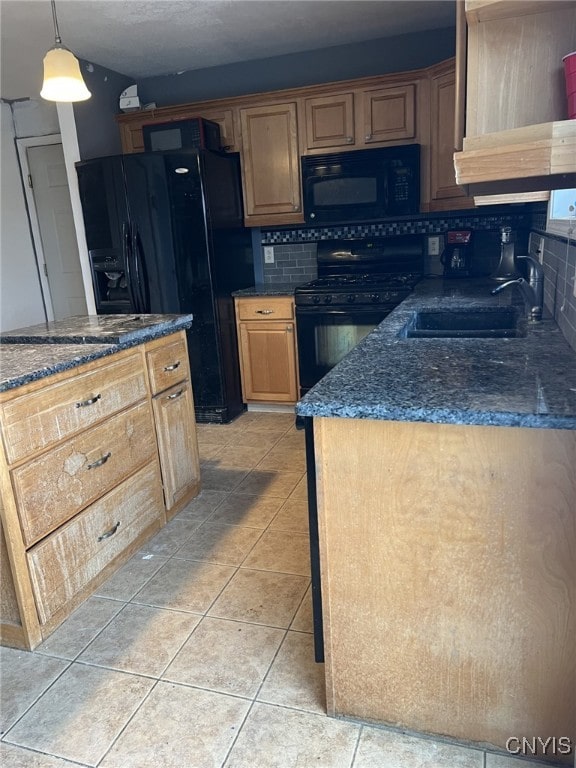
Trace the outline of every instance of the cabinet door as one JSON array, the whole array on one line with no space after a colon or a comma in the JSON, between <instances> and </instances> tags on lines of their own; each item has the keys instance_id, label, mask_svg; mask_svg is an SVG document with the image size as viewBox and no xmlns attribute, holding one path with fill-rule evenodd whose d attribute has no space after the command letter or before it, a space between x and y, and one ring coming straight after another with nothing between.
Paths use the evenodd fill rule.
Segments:
<instances>
[{"instance_id":1,"label":"cabinet door","mask_svg":"<svg viewBox=\"0 0 576 768\"><path fill-rule=\"evenodd\" d=\"M239 326L243 393L246 401L258 401L284 403L294 403L297 399L296 353L295 344L295 325L291 322L278 322L255 321L251 322L241 322Z\"/></svg>"},{"instance_id":2,"label":"cabinet door","mask_svg":"<svg viewBox=\"0 0 576 768\"><path fill-rule=\"evenodd\" d=\"M125 154L140 152L144 152L144 143L141 123L128 123L119 125L122 151Z\"/></svg>"},{"instance_id":3,"label":"cabinet door","mask_svg":"<svg viewBox=\"0 0 576 768\"><path fill-rule=\"evenodd\" d=\"M300 174L297 132L296 103L274 105L240 109L242 136L242 159L246 224L256 225L264 223L289 223L302 221L301 207Z\"/></svg>"},{"instance_id":4,"label":"cabinet door","mask_svg":"<svg viewBox=\"0 0 576 768\"><path fill-rule=\"evenodd\" d=\"M219 109L215 110L209 109L199 109L199 114L206 119L216 123L220 126L221 145L226 151L233 152L238 151L238 144L235 127L234 112L232 109Z\"/></svg>"},{"instance_id":5,"label":"cabinet door","mask_svg":"<svg viewBox=\"0 0 576 768\"><path fill-rule=\"evenodd\" d=\"M455 71L450 71L431 78L431 210L437 210L440 206L434 204L440 201L460 201L460 208L464 203L473 208L473 202L456 183L454 162L455 140L454 126L455 114Z\"/></svg>"},{"instance_id":6,"label":"cabinet door","mask_svg":"<svg viewBox=\"0 0 576 768\"><path fill-rule=\"evenodd\" d=\"M350 93L332 95L324 97L310 98L304 100L306 149L316 149L354 146L356 142L355 138L354 115L354 94Z\"/></svg>"},{"instance_id":7,"label":"cabinet door","mask_svg":"<svg viewBox=\"0 0 576 768\"><path fill-rule=\"evenodd\" d=\"M168 518L171 510L176 511L186 499L191 498L198 493L200 478L199 461L196 434L194 407L191 383L187 380L153 398L153 405L166 507Z\"/></svg>"},{"instance_id":8,"label":"cabinet door","mask_svg":"<svg viewBox=\"0 0 576 768\"><path fill-rule=\"evenodd\" d=\"M402 86L362 91L363 136L361 137L366 145L378 144L392 141L414 139L416 130L415 109L416 88L414 84L407 84Z\"/></svg>"}]
</instances>

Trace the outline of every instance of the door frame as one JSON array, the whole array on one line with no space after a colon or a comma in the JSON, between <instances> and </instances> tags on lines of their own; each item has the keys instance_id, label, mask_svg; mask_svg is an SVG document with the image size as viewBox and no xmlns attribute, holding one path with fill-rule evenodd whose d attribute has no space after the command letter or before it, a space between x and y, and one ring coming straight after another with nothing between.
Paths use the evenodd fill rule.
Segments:
<instances>
[{"instance_id":1,"label":"door frame","mask_svg":"<svg viewBox=\"0 0 576 768\"><path fill-rule=\"evenodd\" d=\"M30 178L30 171L27 153L28 148L49 145L62 144L61 134L52 134L43 136L16 139L16 143L28 213L34 249L34 253L48 322L54 320L54 312L51 294L45 267L45 257L42 242L34 194L29 182Z\"/></svg>"}]
</instances>

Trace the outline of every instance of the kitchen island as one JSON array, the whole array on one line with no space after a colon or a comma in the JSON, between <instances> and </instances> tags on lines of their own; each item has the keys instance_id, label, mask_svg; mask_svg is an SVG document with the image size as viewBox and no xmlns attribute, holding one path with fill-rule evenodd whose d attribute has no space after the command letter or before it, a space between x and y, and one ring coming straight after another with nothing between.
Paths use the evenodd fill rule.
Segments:
<instances>
[{"instance_id":1,"label":"kitchen island","mask_svg":"<svg viewBox=\"0 0 576 768\"><path fill-rule=\"evenodd\" d=\"M200 479L193 404L185 329L190 327L192 316L141 315L80 317L5 333L0 348L0 423L3 443L0 453L0 513L0 635L2 644L32 649L55 629L93 590L199 492Z\"/></svg>"},{"instance_id":2,"label":"kitchen island","mask_svg":"<svg viewBox=\"0 0 576 768\"><path fill-rule=\"evenodd\" d=\"M576 357L551 319L527 329L525 337L492 339L406 338L406 329L420 309L506 306L514 294L491 295L489 282L427 280L296 405L296 413L313 419L328 714L358 718L505 750L511 737L576 737L576 661L574 651L576 617ZM539 756L570 764L573 756L541 752Z\"/></svg>"}]
</instances>

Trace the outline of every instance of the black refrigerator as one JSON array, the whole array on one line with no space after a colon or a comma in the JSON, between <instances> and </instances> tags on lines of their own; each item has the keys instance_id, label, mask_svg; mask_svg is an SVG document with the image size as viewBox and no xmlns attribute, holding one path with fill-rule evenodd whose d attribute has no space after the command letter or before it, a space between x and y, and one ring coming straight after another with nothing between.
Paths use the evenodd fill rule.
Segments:
<instances>
[{"instance_id":1,"label":"black refrigerator","mask_svg":"<svg viewBox=\"0 0 576 768\"><path fill-rule=\"evenodd\" d=\"M76 163L98 315L131 313L194 314L192 327L187 333L197 422L227 423L243 411L232 292L254 284L253 259L250 230L244 228L238 154L217 154L203 149L178 152L155 152L105 157Z\"/></svg>"}]
</instances>

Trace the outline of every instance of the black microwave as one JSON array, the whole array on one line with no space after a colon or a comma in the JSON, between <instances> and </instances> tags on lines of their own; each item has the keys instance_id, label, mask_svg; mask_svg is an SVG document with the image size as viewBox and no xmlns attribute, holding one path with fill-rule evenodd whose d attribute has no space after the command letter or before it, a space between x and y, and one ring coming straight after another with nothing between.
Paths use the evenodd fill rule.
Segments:
<instances>
[{"instance_id":1,"label":"black microwave","mask_svg":"<svg viewBox=\"0 0 576 768\"><path fill-rule=\"evenodd\" d=\"M194 149L206 149L216 151L221 150L221 144L220 127L218 123L199 117L192 117L185 119L159 123L143 124L142 129L145 151L164 151Z\"/></svg>"},{"instance_id":2,"label":"black microwave","mask_svg":"<svg viewBox=\"0 0 576 768\"><path fill-rule=\"evenodd\" d=\"M420 207L420 144L398 146L301 157L304 211L306 222L320 224L346 223L360 221L372 221L388 217L417 214Z\"/></svg>"}]
</instances>

